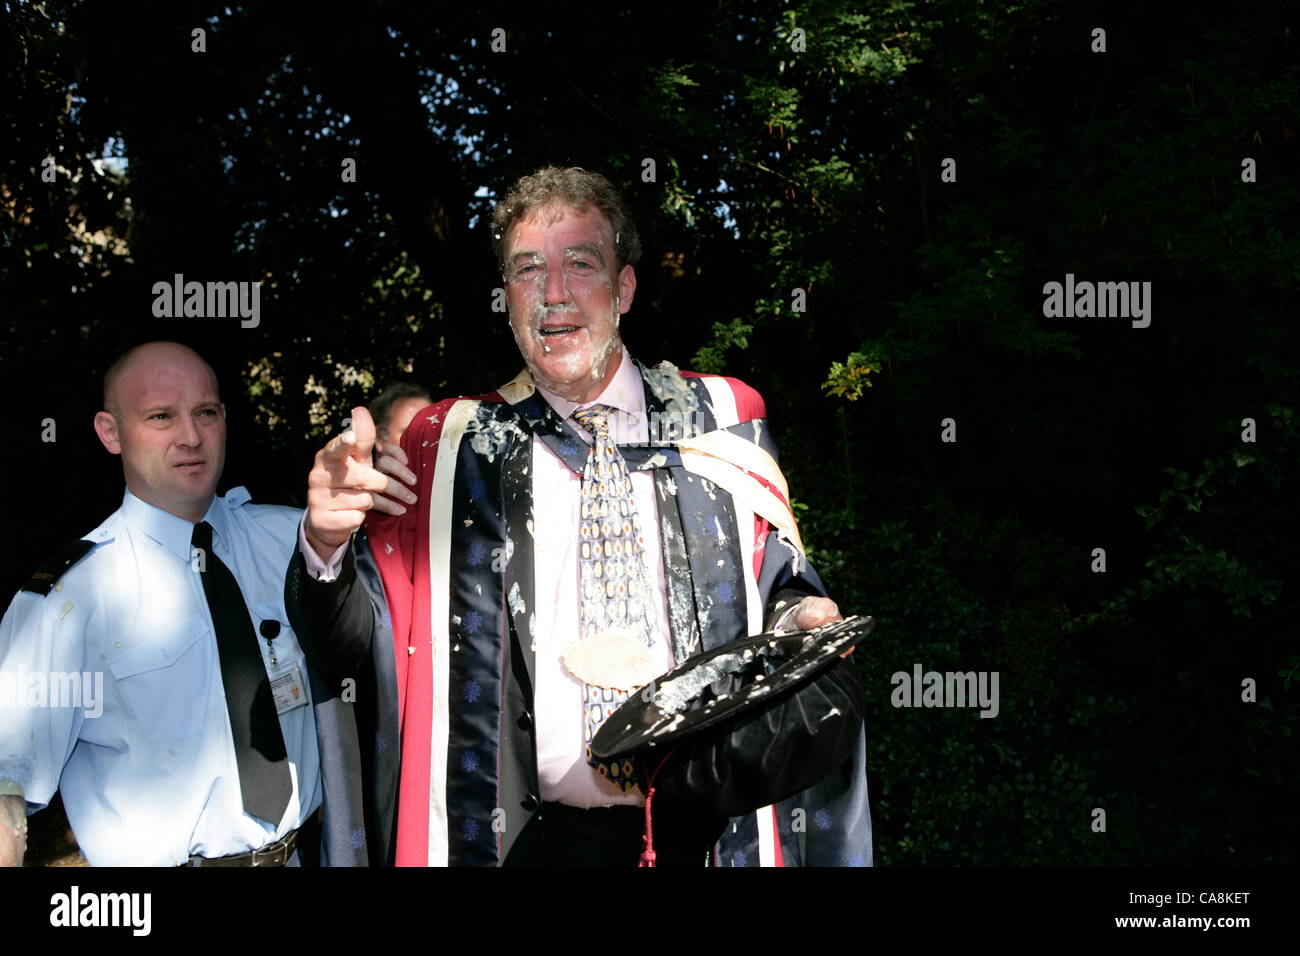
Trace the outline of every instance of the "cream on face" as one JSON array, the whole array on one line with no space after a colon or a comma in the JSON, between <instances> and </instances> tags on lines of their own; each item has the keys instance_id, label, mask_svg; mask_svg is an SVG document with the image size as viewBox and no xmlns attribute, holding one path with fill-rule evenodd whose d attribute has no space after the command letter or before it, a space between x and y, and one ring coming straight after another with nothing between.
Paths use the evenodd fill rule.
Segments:
<instances>
[{"instance_id":1,"label":"cream on face","mask_svg":"<svg viewBox=\"0 0 1300 956\"><path fill-rule=\"evenodd\" d=\"M509 232L505 278L512 333L528 368L539 385L571 401L583 402L596 398L617 370L621 344L618 332L621 314L630 308L636 277L629 265L616 273L612 230L604 214L593 208L580 213L568 208L546 208L515 224Z\"/></svg>"}]
</instances>

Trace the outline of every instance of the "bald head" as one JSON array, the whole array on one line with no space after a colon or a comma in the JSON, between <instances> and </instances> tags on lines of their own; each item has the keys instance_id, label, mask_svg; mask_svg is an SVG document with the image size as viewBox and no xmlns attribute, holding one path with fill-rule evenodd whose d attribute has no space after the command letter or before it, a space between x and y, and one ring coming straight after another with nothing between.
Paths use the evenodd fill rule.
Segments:
<instances>
[{"instance_id":1,"label":"bald head","mask_svg":"<svg viewBox=\"0 0 1300 956\"><path fill-rule=\"evenodd\" d=\"M220 400L216 377L210 366L191 349L175 342L153 342L133 348L114 362L105 374L104 403L107 410L95 414L95 430L108 452L121 456L126 486L140 500L191 522L198 522L211 504L224 463L226 438L225 409Z\"/></svg>"},{"instance_id":2,"label":"bald head","mask_svg":"<svg viewBox=\"0 0 1300 956\"><path fill-rule=\"evenodd\" d=\"M219 397L216 377L211 367L193 350L176 342L156 341L134 347L117 358L105 372L103 384L103 406L116 420L121 421L124 409L124 390L129 390L129 384L142 379L156 378L159 371L168 369L206 376L215 397Z\"/></svg>"}]
</instances>

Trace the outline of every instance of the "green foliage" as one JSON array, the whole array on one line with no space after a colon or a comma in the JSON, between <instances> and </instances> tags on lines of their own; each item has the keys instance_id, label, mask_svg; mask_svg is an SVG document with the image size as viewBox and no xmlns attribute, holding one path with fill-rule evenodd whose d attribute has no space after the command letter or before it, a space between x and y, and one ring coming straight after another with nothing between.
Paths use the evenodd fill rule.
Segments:
<instances>
[{"instance_id":1,"label":"green foliage","mask_svg":"<svg viewBox=\"0 0 1300 956\"><path fill-rule=\"evenodd\" d=\"M723 371L726 366L724 354L730 348L744 349L748 347L749 336L753 331L753 324L736 317L727 323L716 322L712 325L713 337L709 344L701 347L692 359L692 367L697 371L717 373Z\"/></svg>"},{"instance_id":2,"label":"green foliage","mask_svg":"<svg viewBox=\"0 0 1300 956\"><path fill-rule=\"evenodd\" d=\"M700 84L691 78L686 70L675 65L671 60L651 70L649 78L650 85L657 95L661 110L668 115L684 113L688 106L684 95L689 87L696 87Z\"/></svg>"},{"instance_id":3,"label":"green foliage","mask_svg":"<svg viewBox=\"0 0 1300 956\"><path fill-rule=\"evenodd\" d=\"M855 352L849 355L845 363L833 362L822 388L831 395L853 401L861 397L863 390L872 386L871 373L880 371L879 361L873 361L861 352Z\"/></svg>"},{"instance_id":4,"label":"green foliage","mask_svg":"<svg viewBox=\"0 0 1300 956\"><path fill-rule=\"evenodd\" d=\"M1265 428L1267 443L1240 444L1214 459L1206 458L1195 475L1184 469L1167 467L1162 470L1170 479L1169 486L1160 491L1157 504L1134 508L1147 531L1154 532L1149 546L1153 552L1144 565L1150 574L1141 578L1135 587L1122 588L1118 596L1085 619L1090 623L1136 599L1147 601L1173 593L1211 589L1221 593L1232 616L1251 617L1255 609L1276 603L1284 582L1261 574L1260 569L1272 556L1268 551L1258 555L1258 561L1247 561L1205 535L1237 543L1234 525L1246 502L1243 496L1262 485L1280 491L1294 463L1297 434L1293 408L1272 404L1267 410L1272 428Z\"/></svg>"},{"instance_id":5,"label":"green foliage","mask_svg":"<svg viewBox=\"0 0 1300 956\"><path fill-rule=\"evenodd\" d=\"M1091 808L1114 804L1104 782L1105 750L1090 742L1117 730L1128 708L1070 649L1069 616L1063 595L1042 592L1042 562L1024 560L1027 547L1037 548L1060 565L1059 544L1041 539L1013 521L990 522L941 500L914 517L881 519L856 533L843 533L847 514L808 512L804 535L820 544L810 552L845 608L873 614L879 622L870 642L857 653L867 687L869 763L873 770L879 865L1048 865L1104 863L1122 859L1120 846L1091 832ZM914 662L927 671L988 669L1000 672L1001 713L995 719L980 719L975 710L914 709L892 707L893 673L911 674Z\"/></svg>"}]
</instances>

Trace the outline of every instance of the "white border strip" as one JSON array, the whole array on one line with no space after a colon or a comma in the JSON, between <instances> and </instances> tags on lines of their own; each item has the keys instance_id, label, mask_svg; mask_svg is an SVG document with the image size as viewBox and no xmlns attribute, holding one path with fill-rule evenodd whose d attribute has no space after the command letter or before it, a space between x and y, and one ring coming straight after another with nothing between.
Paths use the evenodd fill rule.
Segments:
<instances>
[{"instance_id":1,"label":"white border strip","mask_svg":"<svg viewBox=\"0 0 1300 956\"><path fill-rule=\"evenodd\" d=\"M755 515L734 493L732 499L736 518L741 558L743 562L748 633L754 636L763 632L763 607L758 593L757 580L753 570L754 543L753 534ZM701 376L709 393L718 427L723 428L738 424L738 413L733 392L730 385L722 378L711 376ZM765 867L775 867L775 846L774 807L768 806L755 810L758 835L759 865Z\"/></svg>"},{"instance_id":2,"label":"white border strip","mask_svg":"<svg viewBox=\"0 0 1300 956\"><path fill-rule=\"evenodd\" d=\"M432 700L430 738L429 810L427 861L429 866L448 866L449 844L446 788L449 733L450 578L451 510L447 505L451 500L459 447L467 425L481 403L474 400L463 400L454 404L445 415L428 507L430 610Z\"/></svg>"}]
</instances>

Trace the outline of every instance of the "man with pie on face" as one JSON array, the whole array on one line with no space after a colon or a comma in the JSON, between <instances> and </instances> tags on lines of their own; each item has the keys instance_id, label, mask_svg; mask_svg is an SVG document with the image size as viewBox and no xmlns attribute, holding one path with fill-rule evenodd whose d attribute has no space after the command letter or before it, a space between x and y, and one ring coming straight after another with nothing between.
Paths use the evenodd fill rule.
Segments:
<instances>
[{"instance_id":1,"label":"man with pie on face","mask_svg":"<svg viewBox=\"0 0 1300 956\"><path fill-rule=\"evenodd\" d=\"M375 744L368 773L370 838L398 865L636 865L642 848L644 767L595 759L587 745L610 712L678 662L754 633L811 628L841 618L804 554L759 394L739 380L638 363L621 343L620 324L633 305L641 244L618 191L600 175L550 166L518 180L497 207L492 222L514 338L525 367L514 379L483 395L439 401L418 412L398 446L377 442L366 408L352 409L352 426L317 455L287 601L310 661L338 681L352 676L372 692L365 716ZM871 865L864 739L852 757L825 781L787 800L731 820L662 795L653 802L657 865Z\"/></svg>"}]
</instances>

